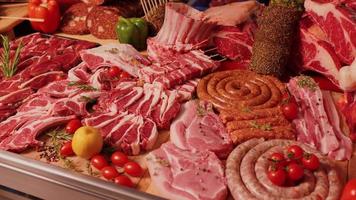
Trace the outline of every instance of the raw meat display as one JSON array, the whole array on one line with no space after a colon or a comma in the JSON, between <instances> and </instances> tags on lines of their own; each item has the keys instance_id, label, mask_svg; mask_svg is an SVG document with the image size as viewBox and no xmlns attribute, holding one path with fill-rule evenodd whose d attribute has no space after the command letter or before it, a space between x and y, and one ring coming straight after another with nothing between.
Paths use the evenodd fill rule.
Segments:
<instances>
[{"instance_id":1,"label":"raw meat display","mask_svg":"<svg viewBox=\"0 0 356 200\"><path fill-rule=\"evenodd\" d=\"M111 111L88 118L84 119L84 124L95 127L99 129L106 143L121 150L126 153L130 155L138 155L142 150L146 151L151 149L156 142L158 136L158 132L155 124L152 120L143 117L139 115L131 114L126 113L128 112L120 112L115 105L114 107L117 109L112 109Z\"/></svg>"},{"instance_id":2,"label":"raw meat display","mask_svg":"<svg viewBox=\"0 0 356 200\"><path fill-rule=\"evenodd\" d=\"M197 90L198 97L213 104L216 109L220 112L220 117L226 125L227 130L230 134L233 141L236 144L240 143L255 137L262 137L270 139L275 138L294 139L294 129L288 120L284 116L279 107L282 102L282 96L286 91L285 85L276 78L271 76L259 75L253 72L245 70L235 70L233 71L226 71L213 73L205 77L199 82Z\"/></svg>"},{"instance_id":3,"label":"raw meat display","mask_svg":"<svg viewBox=\"0 0 356 200\"><path fill-rule=\"evenodd\" d=\"M348 137L344 136L340 129L339 117L331 96L326 92L322 92L315 82L309 77L305 77L296 77L290 80L288 84L288 89L295 98L299 106L299 114L297 119L293 120L293 124L295 125L297 132L297 140L306 144L308 144L317 149L323 154L328 156L336 160L343 160L350 159L352 151L352 142Z\"/></svg>"},{"instance_id":4,"label":"raw meat display","mask_svg":"<svg viewBox=\"0 0 356 200\"><path fill-rule=\"evenodd\" d=\"M168 89L181 84L191 79L200 77L205 74L212 72L219 67L219 63L211 59L200 50L195 50L185 53L176 55L176 60L166 59L163 65L162 61L158 63L154 63L139 70L138 74L139 78L145 81L145 82L152 83L156 82L161 83L164 87Z\"/></svg>"},{"instance_id":5,"label":"raw meat display","mask_svg":"<svg viewBox=\"0 0 356 200\"><path fill-rule=\"evenodd\" d=\"M154 57L150 55L152 54L150 46L156 46L154 47L162 50L160 51L171 50L181 52L189 51L193 49L199 49L207 45L210 39L210 36L216 24L206 22L202 19L203 17L203 13L185 4L181 3L166 3L165 17L164 22L162 27L158 33L154 38L149 38L148 52L149 56Z\"/></svg>"},{"instance_id":6,"label":"raw meat display","mask_svg":"<svg viewBox=\"0 0 356 200\"><path fill-rule=\"evenodd\" d=\"M317 1L310 0L306 0L304 5L306 10L307 14L312 17L315 21L323 30L326 33L328 41L330 41L334 48L335 48L335 52L338 56L341 62L348 65L352 63L356 56L356 29L354 17L355 9L349 8L347 6L343 1L337 1L331 2L321 3Z\"/></svg>"},{"instance_id":7,"label":"raw meat display","mask_svg":"<svg viewBox=\"0 0 356 200\"><path fill-rule=\"evenodd\" d=\"M341 64L335 53L333 48L330 43L325 41L316 35L319 31L313 31L316 27L312 25L312 23L308 17L305 17L300 24L300 31L299 29L300 40L297 53L298 52L294 58L294 64L303 70L310 70L318 72L322 74L328 78L337 85L339 85L339 69L341 68ZM315 35L314 32L318 32Z\"/></svg>"},{"instance_id":8,"label":"raw meat display","mask_svg":"<svg viewBox=\"0 0 356 200\"><path fill-rule=\"evenodd\" d=\"M165 198L177 200L196 199L222 200L226 198L228 193L222 164L215 154L209 151L194 152L180 149L171 143L165 143L159 148L149 153L146 157L147 166L153 182L159 191Z\"/></svg>"},{"instance_id":9,"label":"raw meat display","mask_svg":"<svg viewBox=\"0 0 356 200\"><path fill-rule=\"evenodd\" d=\"M65 72L80 62L79 51L85 49L90 48L95 46L95 44L90 42L74 40L53 36L42 35L38 33L34 33L11 42L10 49L15 50L22 40L23 46L20 55L19 63L17 67L17 73L12 77L7 79L3 78L0 79L0 96L0 121L4 120L8 117L16 113L16 108L20 106L23 100L32 93L44 86L50 82L58 79L58 77L62 78L62 75L65 79Z\"/></svg>"},{"instance_id":10,"label":"raw meat display","mask_svg":"<svg viewBox=\"0 0 356 200\"><path fill-rule=\"evenodd\" d=\"M200 102L197 100L193 100L184 104L181 109L180 113L172 124L170 128L170 141L174 144L179 148L185 150L190 150L194 152L203 151L208 150L214 152L218 157L222 159L226 158L233 149L233 145L232 141L223 124L219 118L213 111L212 105L204 102Z\"/></svg>"},{"instance_id":11,"label":"raw meat display","mask_svg":"<svg viewBox=\"0 0 356 200\"><path fill-rule=\"evenodd\" d=\"M243 143L234 149L227 159L226 170L226 175L229 188L234 199L288 199L323 199L338 200L342 191L341 181L333 164L315 150L299 142L288 140L274 139L276 140L265 141L262 139L252 139ZM266 173L269 163L268 159L273 152L282 152L288 145L297 145L306 151L313 153L318 157L321 163L320 168L313 172L305 173L305 177L298 185L289 187L282 187L274 185L268 178Z\"/></svg>"},{"instance_id":12,"label":"raw meat display","mask_svg":"<svg viewBox=\"0 0 356 200\"><path fill-rule=\"evenodd\" d=\"M356 58L351 65L342 67L339 71L339 84L340 88L347 92L351 92L356 90Z\"/></svg>"},{"instance_id":13,"label":"raw meat display","mask_svg":"<svg viewBox=\"0 0 356 200\"><path fill-rule=\"evenodd\" d=\"M351 135L356 133L356 92L345 93L346 104L343 106L341 106L341 111L345 117L346 119L346 121L350 130L350 135Z\"/></svg>"},{"instance_id":14,"label":"raw meat display","mask_svg":"<svg viewBox=\"0 0 356 200\"><path fill-rule=\"evenodd\" d=\"M109 67L112 66L116 66L120 68L130 74L131 76L138 77L138 73L139 69L150 64L150 61L147 59L135 49L131 45L125 44L110 44L104 45L99 47L86 50L81 52L80 54L83 61L91 71L95 72L99 68L105 66Z\"/></svg>"},{"instance_id":15,"label":"raw meat display","mask_svg":"<svg viewBox=\"0 0 356 200\"><path fill-rule=\"evenodd\" d=\"M245 61L250 61L252 53L252 47L254 40L253 34L258 26L251 20L242 25L235 27L219 27L213 39L214 43L217 48L217 50L220 54L225 56L233 60L237 60L242 62Z\"/></svg>"}]
</instances>

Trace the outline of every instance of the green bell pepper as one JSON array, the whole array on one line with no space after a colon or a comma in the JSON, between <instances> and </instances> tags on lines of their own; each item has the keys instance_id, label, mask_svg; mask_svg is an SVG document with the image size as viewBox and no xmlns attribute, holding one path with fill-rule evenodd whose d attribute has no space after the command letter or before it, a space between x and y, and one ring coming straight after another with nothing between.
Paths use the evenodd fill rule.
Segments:
<instances>
[{"instance_id":1,"label":"green bell pepper","mask_svg":"<svg viewBox=\"0 0 356 200\"><path fill-rule=\"evenodd\" d=\"M133 45L137 50L141 51L146 49L146 40L148 36L148 25L146 21L144 19L140 18L128 18L120 17L117 26L117 35L120 42L120 43L124 43Z\"/></svg>"}]
</instances>

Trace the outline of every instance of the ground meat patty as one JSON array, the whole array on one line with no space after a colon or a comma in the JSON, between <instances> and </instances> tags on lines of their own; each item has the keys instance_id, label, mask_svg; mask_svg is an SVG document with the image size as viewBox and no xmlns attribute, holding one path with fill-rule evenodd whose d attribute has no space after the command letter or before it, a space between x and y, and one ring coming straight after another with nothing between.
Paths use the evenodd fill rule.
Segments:
<instances>
[{"instance_id":1,"label":"ground meat patty","mask_svg":"<svg viewBox=\"0 0 356 200\"><path fill-rule=\"evenodd\" d=\"M220 117L225 125L232 138L234 143L238 144L254 137L261 137L267 139L274 139L278 138L291 139L295 138L294 129L290 122L286 120L280 109L282 101L283 95L286 91L285 85L275 77L257 74L254 72L246 70L233 70L214 73L203 78L199 83L197 89L198 98L212 103L219 112Z\"/></svg>"},{"instance_id":2,"label":"ground meat patty","mask_svg":"<svg viewBox=\"0 0 356 200\"><path fill-rule=\"evenodd\" d=\"M119 10L115 8L111 7L103 6L95 6L89 13L87 17L86 22L87 26L90 31L90 33L100 39L115 39L117 38L116 31L116 27L120 14Z\"/></svg>"},{"instance_id":3,"label":"ground meat patty","mask_svg":"<svg viewBox=\"0 0 356 200\"><path fill-rule=\"evenodd\" d=\"M229 156L226 165L226 174L228 185L232 195L236 199L248 199L271 200L316 200L320 199L337 200L340 196L342 188L342 185L334 165L325 157L313 149L299 142L288 140L278 139L267 141L262 140L264 139L251 139L237 146ZM321 164L319 169L313 172L306 172L305 177L299 185L292 187L279 187L270 182L266 174L270 162L266 159L274 152L283 152L290 145L299 145L307 152L313 153L318 156Z\"/></svg>"},{"instance_id":4,"label":"ground meat patty","mask_svg":"<svg viewBox=\"0 0 356 200\"><path fill-rule=\"evenodd\" d=\"M92 8L90 5L83 3L77 3L68 8L64 14L62 20L61 31L68 34L80 34L78 35L84 34L88 34L89 30L86 25L86 18L88 14Z\"/></svg>"}]
</instances>

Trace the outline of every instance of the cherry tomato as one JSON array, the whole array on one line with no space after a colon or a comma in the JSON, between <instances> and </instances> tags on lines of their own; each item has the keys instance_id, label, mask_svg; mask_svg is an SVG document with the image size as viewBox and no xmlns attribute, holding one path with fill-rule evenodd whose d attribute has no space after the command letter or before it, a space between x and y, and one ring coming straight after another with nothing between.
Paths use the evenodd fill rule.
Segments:
<instances>
[{"instance_id":1,"label":"cherry tomato","mask_svg":"<svg viewBox=\"0 0 356 200\"><path fill-rule=\"evenodd\" d=\"M72 147L72 141L66 141L68 142L64 143L60 150L61 157L62 156L66 157L74 155L74 153Z\"/></svg>"},{"instance_id":2,"label":"cherry tomato","mask_svg":"<svg viewBox=\"0 0 356 200\"><path fill-rule=\"evenodd\" d=\"M277 153L273 153L270 157L269 160L273 162L274 166L274 167L283 168L287 165L287 162L283 154L281 153L275 152Z\"/></svg>"},{"instance_id":3,"label":"cherry tomato","mask_svg":"<svg viewBox=\"0 0 356 200\"><path fill-rule=\"evenodd\" d=\"M139 164L135 162L129 162L125 164L124 167L125 172L130 175L136 177L138 177L142 176L143 172L143 170Z\"/></svg>"},{"instance_id":4,"label":"cherry tomato","mask_svg":"<svg viewBox=\"0 0 356 200\"><path fill-rule=\"evenodd\" d=\"M304 167L304 168L308 169L312 171L314 171L319 168L320 164L319 158L313 154L307 154L305 155L304 155L302 159L302 163Z\"/></svg>"},{"instance_id":5,"label":"cherry tomato","mask_svg":"<svg viewBox=\"0 0 356 200\"><path fill-rule=\"evenodd\" d=\"M96 169L101 170L105 167L109 165L104 156L102 155L96 155L92 157L91 160L91 165L93 165Z\"/></svg>"},{"instance_id":6,"label":"cherry tomato","mask_svg":"<svg viewBox=\"0 0 356 200\"><path fill-rule=\"evenodd\" d=\"M74 119L70 121L69 121L65 128L67 133L72 134L74 134L76 130L82 126L82 124L80 120L78 119Z\"/></svg>"},{"instance_id":7,"label":"cherry tomato","mask_svg":"<svg viewBox=\"0 0 356 200\"><path fill-rule=\"evenodd\" d=\"M275 169L277 170L272 170L268 171L268 174L267 174L270 181L274 184L279 186L283 186L286 180L287 176L286 171L282 169Z\"/></svg>"},{"instance_id":8,"label":"cherry tomato","mask_svg":"<svg viewBox=\"0 0 356 200\"><path fill-rule=\"evenodd\" d=\"M303 149L297 145L292 145L288 147L287 152L288 158L292 159L297 160L302 158L304 153Z\"/></svg>"},{"instance_id":9,"label":"cherry tomato","mask_svg":"<svg viewBox=\"0 0 356 200\"><path fill-rule=\"evenodd\" d=\"M118 151L117 151L115 152L111 155L111 162L116 165L120 167L122 167L128 162L129 162L128 156L123 153Z\"/></svg>"},{"instance_id":10,"label":"cherry tomato","mask_svg":"<svg viewBox=\"0 0 356 200\"><path fill-rule=\"evenodd\" d=\"M104 177L109 180L111 180L119 176L120 175L118 171L117 171L115 167L111 166L107 166L103 168L102 168L101 172L103 176Z\"/></svg>"},{"instance_id":11,"label":"cherry tomato","mask_svg":"<svg viewBox=\"0 0 356 200\"><path fill-rule=\"evenodd\" d=\"M342 195L341 200L355 200L356 198L356 179L351 179L345 186L343 190L343 191Z\"/></svg>"},{"instance_id":12,"label":"cherry tomato","mask_svg":"<svg viewBox=\"0 0 356 200\"><path fill-rule=\"evenodd\" d=\"M119 175L121 176L117 176L114 180L115 184L116 184L128 187L134 187L134 185L132 181L128 177L124 175Z\"/></svg>"},{"instance_id":13,"label":"cherry tomato","mask_svg":"<svg viewBox=\"0 0 356 200\"><path fill-rule=\"evenodd\" d=\"M284 115L288 120L292 120L297 118L298 112L298 108L297 104L293 102L288 102L290 103L283 104L281 108Z\"/></svg>"},{"instance_id":14,"label":"cherry tomato","mask_svg":"<svg viewBox=\"0 0 356 200\"><path fill-rule=\"evenodd\" d=\"M282 94L282 98L283 102L288 103L293 102L291 103L296 103L296 101L294 97L287 91Z\"/></svg>"},{"instance_id":15,"label":"cherry tomato","mask_svg":"<svg viewBox=\"0 0 356 200\"><path fill-rule=\"evenodd\" d=\"M281 153L275 152L277 153L273 153L270 157L270 160L276 162L280 162L285 160L284 155Z\"/></svg>"},{"instance_id":16,"label":"cherry tomato","mask_svg":"<svg viewBox=\"0 0 356 200\"><path fill-rule=\"evenodd\" d=\"M303 168L299 165L295 163L292 163L288 165L286 169L287 169L287 175L289 179L293 181L297 181L301 179L301 177L302 179L304 175L304 171Z\"/></svg>"},{"instance_id":17,"label":"cherry tomato","mask_svg":"<svg viewBox=\"0 0 356 200\"><path fill-rule=\"evenodd\" d=\"M115 67L110 67L110 70L109 68L108 73L111 78L115 78L120 76L122 72L123 71L119 68L114 66Z\"/></svg>"},{"instance_id":18,"label":"cherry tomato","mask_svg":"<svg viewBox=\"0 0 356 200\"><path fill-rule=\"evenodd\" d=\"M124 71L120 74L119 78L120 76L120 80L122 80L127 79L131 77L131 75Z\"/></svg>"}]
</instances>

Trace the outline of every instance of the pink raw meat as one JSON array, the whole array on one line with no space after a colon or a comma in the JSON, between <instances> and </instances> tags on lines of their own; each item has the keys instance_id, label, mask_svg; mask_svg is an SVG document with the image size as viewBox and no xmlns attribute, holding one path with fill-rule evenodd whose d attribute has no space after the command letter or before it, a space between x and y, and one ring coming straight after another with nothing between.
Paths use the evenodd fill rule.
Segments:
<instances>
[{"instance_id":1,"label":"pink raw meat","mask_svg":"<svg viewBox=\"0 0 356 200\"><path fill-rule=\"evenodd\" d=\"M354 17L356 10L351 8L344 5L353 5L351 4L346 4L343 2L336 1L324 3L320 3L312 0L306 0L304 6L308 15L312 17L324 31L326 34L328 39L334 47L337 55L343 63L348 65L352 63L356 56L356 25Z\"/></svg>"},{"instance_id":2,"label":"pink raw meat","mask_svg":"<svg viewBox=\"0 0 356 200\"><path fill-rule=\"evenodd\" d=\"M218 115L215 114L212 109L212 106L207 103L196 101L189 101L183 105L180 113L177 118L173 122L170 128L170 141L178 147L185 150L190 150L194 152L208 150L214 152L219 158L224 159L229 155L233 148L233 144L231 139Z\"/></svg>"},{"instance_id":3,"label":"pink raw meat","mask_svg":"<svg viewBox=\"0 0 356 200\"><path fill-rule=\"evenodd\" d=\"M300 79L306 77L295 77L289 81L288 86L289 91L295 98L299 106L298 118L292 121L297 130L297 140L310 145L319 150L324 154L336 160L341 160L350 159L351 155L349 139L342 136L340 129L338 120L338 116L336 116L335 108L332 102L331 103L329 95L324 98L320 88L318 88L316 83L311 78L307 79L316 85L315 89L299 86L298 82Z\"/></svg>"},{"instance_id":4,"label":"pink raw meat","mask_svg":"<svg viewBox=\"0 0 356 200\"><path fill-rule=\"evenodd\" d=\"M180 149L171 143L165 143L159 148L149 153L146 157L147 166L152 180L161 195L167 199L178 200L221 200L226 199L228 192L225 179L223 166L221 162L214 153L208 151L194 152Z\"/></svg>"}]
</instances>

